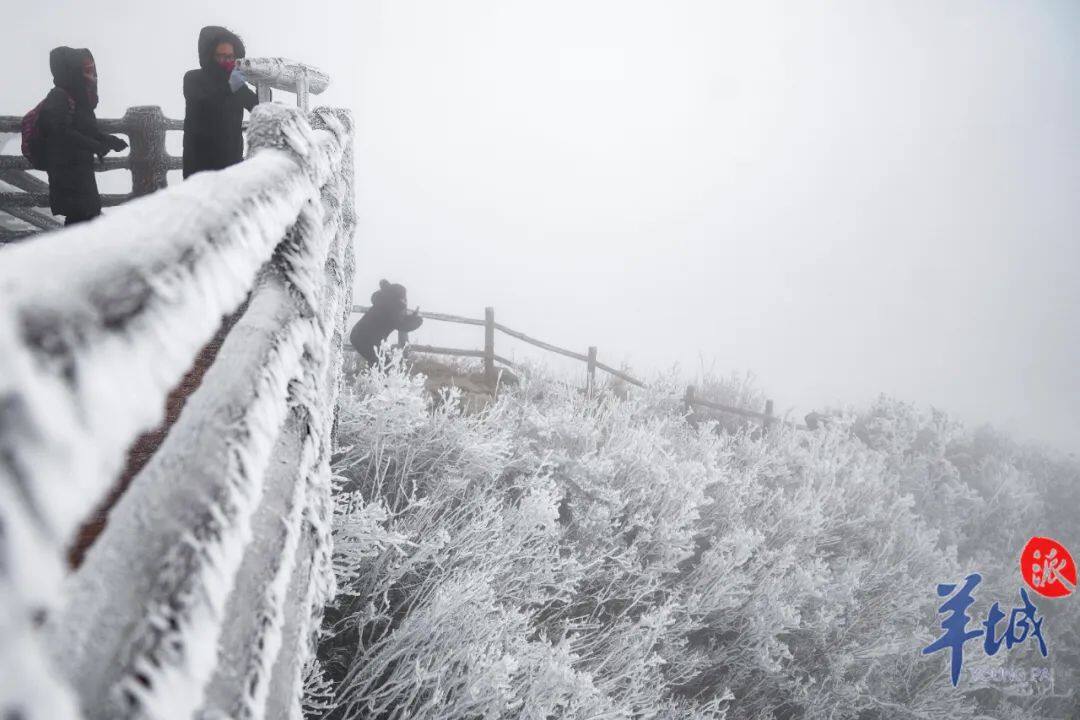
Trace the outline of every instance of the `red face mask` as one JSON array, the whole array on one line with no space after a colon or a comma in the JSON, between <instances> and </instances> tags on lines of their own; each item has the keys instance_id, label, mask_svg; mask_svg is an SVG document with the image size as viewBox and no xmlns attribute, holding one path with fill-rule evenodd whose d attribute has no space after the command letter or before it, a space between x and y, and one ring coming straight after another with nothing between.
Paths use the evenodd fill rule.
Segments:
<instances>
[{"instance_id":1,"label":"red face mask","mask_svg":"<svg viewBox=\"0 0 1080 720\"><path fill-rule=\"evenodd\" d=\"M231 73L234 69L236 65L236 60L226 60L224 61L220 61L219 64L226 72Z\"/></svg>"}]
</instances>

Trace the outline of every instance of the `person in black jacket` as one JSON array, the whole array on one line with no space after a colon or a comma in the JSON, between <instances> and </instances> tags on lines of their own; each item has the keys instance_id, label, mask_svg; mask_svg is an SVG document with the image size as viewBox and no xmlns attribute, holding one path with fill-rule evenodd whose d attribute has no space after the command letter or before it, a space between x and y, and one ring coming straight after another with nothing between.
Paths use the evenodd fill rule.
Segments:
<instances>
[{"instance_id":1,"label":"person in black jacket","mask_svg":"<svg viewBox=\"0 0 1080 720\"><path fill-rule=\"evenodd\" d=\"M243 143L242 126L244 110L251 111L258 102L257 95L246 85L246 79L235 62L245 56L246 50L240 37L223 27L207 26L200 31L198 42L200 69L188 71L183 78L183 89L186 105L183 142L183 178L200 171L222 169L240 162L243 158Z\"/></svg>"},{"instance_id":2,"label":"person in black jacket","mask_svg":"<svg viewBox=\"0 0 1080 720\"><path fill-rule=\"evenodd\" d=\"M417 311L411 313L407 312L406 289L402 284L390 283L386 279L380 280L379 289L371 297L372 305L350 331L350 342L369 365L377 364L378 360L376 349L393 331L411 332L420 327L424 321Z\"/></svg>"},{"instance_id":3,"label":"person in black jacket","mask_svg":"<svg viewBox=\"0 0 1080 720\"><path fill-rule=\"evenodd\" d=\"M65 226L91 220L101 214L101 200L95 177L94 157L102 158L110 151L120 151L128 147L121 138L99 132L94 111L98 103L96 64L90 50L58 46L50 52L50 67L55 85L42 104L38 117L44 141L44 156L49 185L50 207L53 214L65 216Z\"/></svg>"}]
</instances>

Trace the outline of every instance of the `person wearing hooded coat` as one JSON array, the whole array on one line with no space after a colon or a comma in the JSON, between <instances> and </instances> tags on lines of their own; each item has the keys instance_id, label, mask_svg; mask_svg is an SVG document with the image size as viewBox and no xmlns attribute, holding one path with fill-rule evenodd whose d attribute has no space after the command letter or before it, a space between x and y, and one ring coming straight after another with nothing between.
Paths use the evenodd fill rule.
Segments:
<instances>
[{"instance_id":1,"label":"person wearing hooded coat","mask_svg":"<svg viewBox=\"0 0 1080 720\"><path fill-rule=\"evenodd\" d=\"M350 333L350 342L369 365L377 364L378 360L376 349L393 331L406 332L414 331L422 325L423 319L416 310L410 314L407 310L406 289L402 284L390 283L386 279L380 280L379 289L371 297L371 306L354 326Z\"/></svg>"},{"instance_id":2,"label":"person wearing hooded coat","mask_svg":"<svg viewBox=\"0 0 1080 720\"><path fill-rule=\"evenodd\" d=\"M200 31L198 42L199 69L187 72L183 79L183 92L186 105L183 142L183 178L200 171L224 169L243 160L243 141L242 126L244 110L251 111L258 103L258 96L246 85L246 78L236 64L237 60L245 57L246 51L243 41L239 36L223 27L207 26Z\"/></svg>"},{"instance_id":3,"label":"person wearing hooded coat","mask_svg":"<svg viewBox=\"0 0 1080 720\"><path fill-rule=\"evenodd\" d=\"M53 214L65 216L65 226L87 221L101 214L101 200L96 181L94 157L102 158L110 151L121 151L129 146L121 138L99 132L94 111L98 103L96 64L90 50L62 46L52 49L49 59L55 87L49 92L40 108L38 119L44 140L44 159L49 184L50 208Z\"/></svg>"}]
</instances>

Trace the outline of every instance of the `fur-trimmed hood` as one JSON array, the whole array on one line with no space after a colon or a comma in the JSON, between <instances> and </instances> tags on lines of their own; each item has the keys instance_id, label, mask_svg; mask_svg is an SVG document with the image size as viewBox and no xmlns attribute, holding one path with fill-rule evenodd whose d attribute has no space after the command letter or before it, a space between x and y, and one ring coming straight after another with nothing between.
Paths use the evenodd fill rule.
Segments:
<instances>
[{"instance_id":1,"label":"fur-trimmed hood","mask_svg":"<svg viewBox=\"0 0 1080 720\"><path fill-rule=\"evenodd\" d=\"M214 69L218 67L213 58L214 51L219 44L223 42L231 43L234 47L236 58L240 59L246 57L246 49L242 40L238 35L224 27L216 26L206 26L200 31L198 42L198 51L200 66L204 69Z\"/></svg>"}]
</instances>

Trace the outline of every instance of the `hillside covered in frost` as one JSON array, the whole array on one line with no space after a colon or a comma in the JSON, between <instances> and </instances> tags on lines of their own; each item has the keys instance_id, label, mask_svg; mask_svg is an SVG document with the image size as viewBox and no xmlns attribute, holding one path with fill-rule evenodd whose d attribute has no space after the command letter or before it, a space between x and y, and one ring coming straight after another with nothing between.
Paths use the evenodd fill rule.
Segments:
<instances>
[{"instance_id":1,"label":"hillside covered in frost","mask_svg":"<svg viewBox=\"0 0 1080 720\"><path fill-rule=\"evenodd\" d=\"M338 493L334 533L338 597L327 613L317 659L307 678L307 712L311 718L678 718L883 720L897 718L1080 718L1080 604L1040 602L1050 654L1044 659L1030 643L992 657L969 651L961 685L951 687L945 655L920 653L940 632L935 587L977 569L985 578L972 613L983 618L991 601L1011 608L1022 583L1016 564L1021 546L1035 530L1077 548L1080 470L1075 462L1016 445L990 431L968 432L943 416L882 397L859 415L842 416L815 432L778 428L766 433L684 416L675 382L630 395L603 389L593 398L532 370L484 410L460 401L455 392L433 399L422 382L393 363L387 370L348 376L342 389L335 470ZM971 669L1003 664L1012 669L1049 668L1053 681L975 681Z\"/></svg>"}]
</instances>

